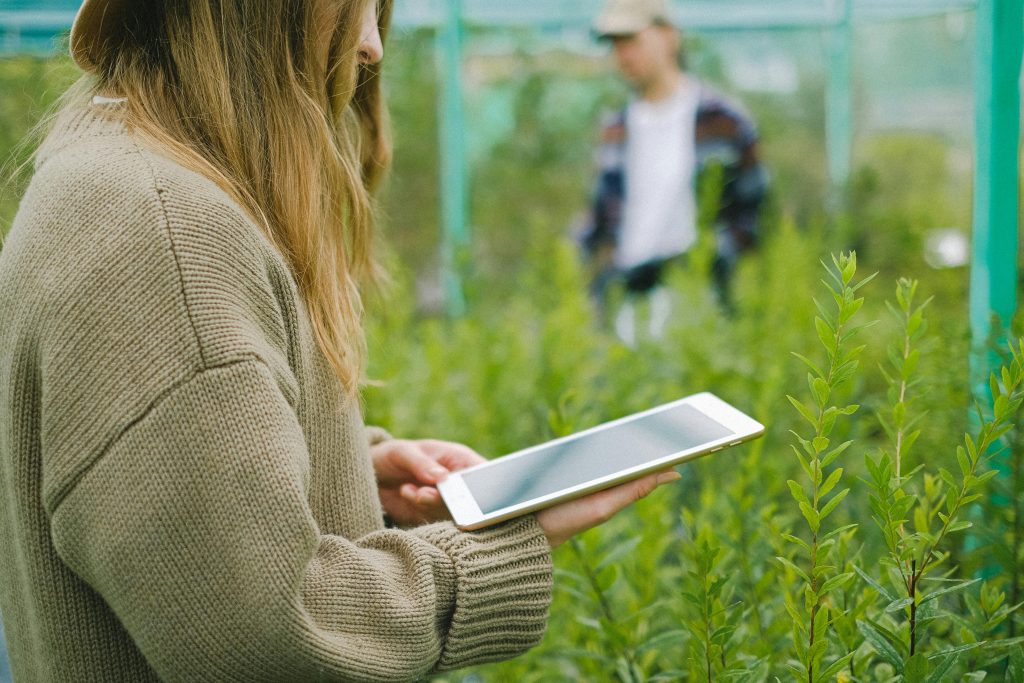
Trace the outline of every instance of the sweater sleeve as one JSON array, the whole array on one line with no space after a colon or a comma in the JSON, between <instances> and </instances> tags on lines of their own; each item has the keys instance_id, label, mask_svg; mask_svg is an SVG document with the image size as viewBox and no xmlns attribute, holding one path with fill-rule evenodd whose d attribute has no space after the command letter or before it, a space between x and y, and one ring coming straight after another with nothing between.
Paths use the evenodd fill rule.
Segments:
<instances>
[{"instance_id":1,"label":"sweater sleeve","mask_svg":"<svg viewBox=\"0 0 1024 683\"><path fill-rule=\"evenodd\" d=\"M551 557L543 534L532 515L478 533L463 533L444 522L407 531L383 530L355 540L320 533L305 495L308 459L302 428L268 368L257 360L244 360L199 371L164 394L143 417L132 424L58 501L51 518L51 534L60 557L108 604L162 680L270 681L289 680L391 681L416 679L435 669L452 668L514 656L538 642L544 631L551 590Z\"/></svg>"},{"instance_id":2,"label":"sweater sleeve","mask_svg":"<svg viewBox=\"0 0 1024 683\"><path fill-rule=\"evenodd\" d=\"M392 439L393 438L389 432L382 428L377 426L366 426L366 432L368 443L371 447Z\"/></svg>"}]
</instances>

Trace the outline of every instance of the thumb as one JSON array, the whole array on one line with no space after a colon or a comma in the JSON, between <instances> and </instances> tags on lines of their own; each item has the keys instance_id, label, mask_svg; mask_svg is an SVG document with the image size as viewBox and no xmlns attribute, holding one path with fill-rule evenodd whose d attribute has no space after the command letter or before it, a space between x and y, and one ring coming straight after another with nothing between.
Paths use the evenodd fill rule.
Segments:
<instances>
[{"instance_id":1,"label":"thumb","mask_svg":"<svg viewBox=\"0 0 1024 683\"><path fill-rule=\"evenodd\" d=\"M651 494L658 486L672 482L681 479L681 474L674 469L670 469L649 475L635 481L633 491L633 502L637 501Z\"/></svg>"}]
</instances>

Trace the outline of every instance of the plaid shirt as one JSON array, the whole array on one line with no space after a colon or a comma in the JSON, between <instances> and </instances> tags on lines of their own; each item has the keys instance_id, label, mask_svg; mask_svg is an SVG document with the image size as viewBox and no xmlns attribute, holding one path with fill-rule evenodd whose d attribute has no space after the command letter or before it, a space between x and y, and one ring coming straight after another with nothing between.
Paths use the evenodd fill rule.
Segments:
<instances>
[{"instance_id":1,"label":"plaid shirt","mask_svg":"<svg viewBox=\"0 0 1024 683\"><path fill-rule=\"evenodd\" d=\"M759 211L767 190L768 176L759 158L758 135L753 122L738 106L702 82L695 126L697 169L698 176L712 164L720 164L724 171L723 186L716 221L718 232L718 257L732 261L740 253L756 245L759 228ZM583 247L593 255L603 247L616 245L622 222L626 183L627 109L621 109L604 126L598 156L599 174L590 217L582 236Z\"/></svg>"}]
</instances>

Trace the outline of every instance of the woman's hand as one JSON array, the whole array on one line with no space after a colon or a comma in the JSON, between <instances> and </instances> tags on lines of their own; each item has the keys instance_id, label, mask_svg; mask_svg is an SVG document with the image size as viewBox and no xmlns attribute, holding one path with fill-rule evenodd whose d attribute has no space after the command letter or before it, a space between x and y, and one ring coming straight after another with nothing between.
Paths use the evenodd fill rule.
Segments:
<instances>
[{"instance_id":1,"label":"woman's hand","mask_svg":"<svg viewBox=\"0 0 1024 683\"><path fill-rule=\"evenodd\" d=\"M649 474L644 477L570 501L556 505L536 513L537 520L547 537L550 545L553 549L575 535L607 521L622 509L650 494L657 486L680 479L681 475L674 470L669 469L661 472Z\"/></svg>"},{"instance_id":2,"label":"woman's hand","mask_svg":"<svg viewBox=\"0 0 1024 683\"><path fill-rule=\"evenodd\" d=\"M484 458L468 447L457 443L435 440L409 440L394 439L381 442L370 449L378 484L380 499L386 514L397 524L405 526L451 519L449 514L435 485L445 479L449 472L463 469L484 462Z\"/></svg>"}]
</instances>

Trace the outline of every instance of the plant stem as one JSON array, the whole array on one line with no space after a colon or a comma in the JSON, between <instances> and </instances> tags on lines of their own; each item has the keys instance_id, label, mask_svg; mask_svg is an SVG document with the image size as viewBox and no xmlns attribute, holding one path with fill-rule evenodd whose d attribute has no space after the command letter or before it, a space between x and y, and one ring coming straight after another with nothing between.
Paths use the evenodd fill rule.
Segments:
<instances>
[{"instance_id":1,"label":"plant stem","mask_svg":"<svg viewBox=\"0 0 1024 683\"><path fill-rule=\"evenodd\" d=\"M825 382L830 387L834 386L837 367L838 350L841 346L843 333L843 324L837 320L834 332L835 345L837 350L830 360ZM818 531L812 531L810 575L812 592L817 596L819 585L819 578L816 573L818 548ZM819 511L820 495L820 485L818 480L824 478L821 468L820 453L816 452L812 464L812 471L817 475L813 481L813 497L812 506L815 512ZM815 621L820 605L820 597L816 597L810 609L809 640L808 652L812 652L815 641ZM825 405L820 405L818 409L818 429L816 430L819 434L823 431L822 426L826 409ZM813 656L808 662L808 683L813 683Z\"/></svg>"},{"instance_id":2,"label":"plant stem","mask_svg":"<svg viewBox=\"0 0 1024 683\"><path fill-rule=\"evenodd\" d=\"M902 449L904 438L904 428L902 425L897 431L895 449L895 475L898 482L901 478ZM909 334L905 334L904 339L903 362L905 364L909 358L911 349L910 346L911 340ZM901 379L898 403L904 403L906 395L907 385L906 379ZM912 313L908 310L908 318Z\"/></svg>"},{"instance_id":3,"label":"plant stem","mask_svg":"<svg viewBox=\"0 0 1024 683\"><path fill-rule=\"evenodd\" d=\"M1022 465L1022 447L1024 447L1021 430L1017 430L1017 443L1012 453L1012 494L1011 499L1013 507L1013 523L1011 549L1011 563L1012 571L1010 591L1011 595L1010 604L1015 605L1021 602L1020 564L1018 560L1021 554L1022 535L1021 510L1022 483L1021 469ZM1017 617L1011 617L1008 624L1009 638L1015 638Z\"/></svg>"},{"instance_id":4,"label":"plant stem","mask_svg":"<svg viewBox=\"0 0 1024 683\"><path fill-rule=\"evenodd\" d=\"M580 547L578 540L574 538L570 542L572 548L577 557L592 590L598 598L598 604L603 616L609 623L617 624L612 608L599 584L591 566L586 560ZM623 646L621 653L629 665L629 671L631 680L636 666L633 654L630 648Z\"/></svg>"},{"instance_id":5,"label":"plant stem","mask_svg":"<svg viewBox=\"0 0 1024 683\"><path fill-rule=\"evenodd\" d=\"M894 459L895 474L898 490L902 490L901 468L903 456L903 445L905 437L905 424L897 428ZM909 594L913 599L916 589L916 581L914 567L917 561L912 561L909 576L904 570L904 565L898 551L895 555L897 569L907 585ZM903 356L902 360L904 369L910 354L911 335L909 333L909 322L913 312L913 306L908 302L905 327ZM913 654L915 635L915 628L916 604L911 604L911 654ZM905 402L908 383L904 375L900 382L898 404ZM905 524L901 523L898 530L899 540L906 542Z\"/></svg>"},{"instance_id":6,"label":"plant stem","mask_svg":"<svg viewBox=\"0 0 1024 683\"><path fill-rule=\"evenodd\" d=\"M704 651L707 677L708 683L713 683L712 676L712 665L710 652L711 636L711 627L710 600L708 596L709 589L708 582L708 573L704 572L702 579L704 597L703 604L705 635Z\"/></svg>"},{"instance_id":7,"label":"plant stem","mask_svg":"<svg viewBox=\"0 0 1024 683\"><path fill-rule=\"evenodd\" d=\"M814 575L814 571L816 564L818 547L816 531L812 536L811 574L812 582L811 587L813 592L817 594L817 580ZM809 637L809 651L812 651L815 641L815 621L819 606L817 599L812 606L810 614ZM808 663L808 683L813 683L813 657ZM815 491L814 510L818 509L817 491Z\"/></svg>"},{"instance_id":8,"label":"plant stem","mask_svg":"<svg viewBox=\"0 0 1024 683\"><path fill-rule=\"evenodd\" d=\"M917 581L916 568L917 562L915 558L911 565L911 578L909 596L912 601L910 605L910 634L909 651L911 656L915 655L916 647L916 625L917 608L916 599Z\"/></svg>"},{"instance_id":9,"label":"plant stem","mask_svg":"<svg viewBox=\"0 0 1024 683\"><path fill-rule=\"evenodd\" d=\"M944 539L951 524L957 516L962 506L962 501L969 495L966 479L958 491L953 506L949 509L949 513L934 541L921 556L921 569L912 573L914 586L922 578L928 567L928 561ZM978 440L977 457L971 464L969 475L976 476L977 469L983 458L983 454L987 452L994 441L991 436L996 426L992 423L986 423L983 428ZM917 561L915 558L914 564L916 568Z\"/></svg>"}]
</instances>

